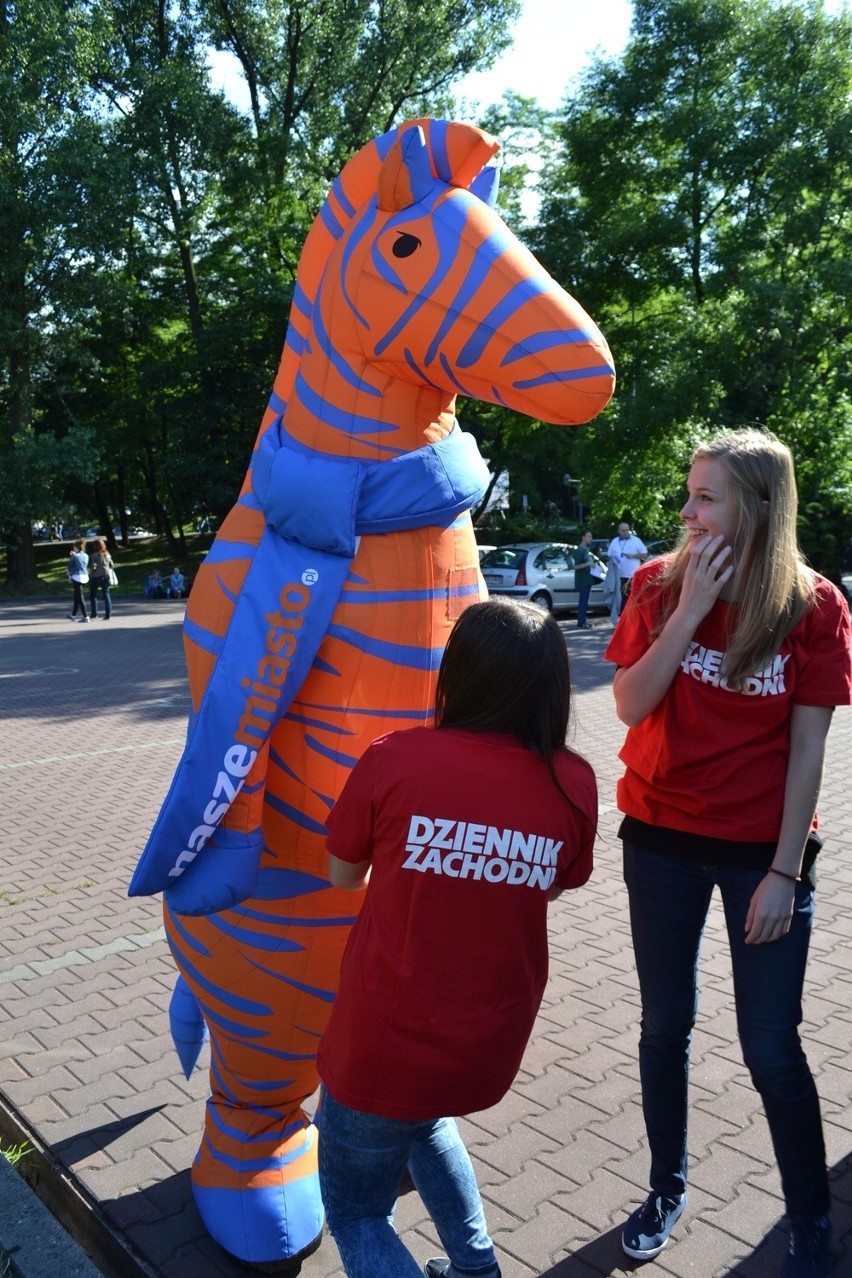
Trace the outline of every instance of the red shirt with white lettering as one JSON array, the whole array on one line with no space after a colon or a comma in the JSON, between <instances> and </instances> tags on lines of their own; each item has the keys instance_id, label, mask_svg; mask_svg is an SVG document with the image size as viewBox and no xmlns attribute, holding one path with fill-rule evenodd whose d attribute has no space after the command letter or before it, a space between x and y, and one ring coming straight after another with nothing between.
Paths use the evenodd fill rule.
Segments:
<instances>
[{"instance_id":1,"label":"red shirt with white lettering","mask_svg":"<svg viewBox=\"0 0 852 1278\"><path fill-rule=\"evenodd\" d=\"M816 575L816 602L785 639L776 658L762 671L747 680L742 692L726 688L718 670L725 652L727 611L734 606L719 600L699 626L663 699L641 724L629 729L620 756L627 769L617 788L618 806L623 812L650 825L737 842L768 842L778 840L789 756L789 730L792 705L833 706L849 704L852 693L849 610L840 592L828 580ZM660 591L646 588L666 566L663 558L645 565L635 576L631 601L624 610L605 653L605 658L627 668L647 651L660 608Z\"/></svg>"},{"instance_id":2,"label":"red shirt with white lettering","mask_svg":"<svg viewBox=\"0 0 852 1278\"><path fill-rule=\"evenodd\" d=\"M349 863L371 861L371 878L343 959L339 990L318 1054L318 1072L335 1099L353 1109L395 1118L421 1120L481 1110L499 1102L518 1071L544 989L548 965L547 920L548 891L581 886L591 875L598 791L591 767L578 756L562 750L554 760L557 777L570 802L555 787L543 760L511 735L427 727L393 733L374 742L357 763L328 820L328 852Z\"/></svg>"}]
</instances>

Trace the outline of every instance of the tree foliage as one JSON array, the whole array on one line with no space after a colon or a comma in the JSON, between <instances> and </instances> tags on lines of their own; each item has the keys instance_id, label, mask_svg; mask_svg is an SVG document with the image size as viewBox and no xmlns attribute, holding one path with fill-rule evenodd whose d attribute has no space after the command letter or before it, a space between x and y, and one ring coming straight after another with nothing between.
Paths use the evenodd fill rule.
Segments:
<instances>
[{"instance_id":1,"label":"tree foliage","mask_svg":"<svg viewBox=\"0 0 852 1278\"><path fill-rule=\"evenodd\" d=\"M34 576L28 523L54 513L44 505L73 500L108 528L129 503L145 512L180 550L181 527L196 509L222 514L236 496L282 343L300 248L329 183L353 150L400 119L446 102L450 83L469 70L488 65L507 43L518 0L301 0L192 0L180 6L154 0L0 0L0 287L7 305L0 309L0 449L7 462L0 472L0 522L10 577L21 581ZM211 86L208 62L213 49L230 53L248 95L247 111ZM57 481L46 491L36 462L55 448Z\"/></svg>"},{"instance_id":2,"label":"tree foliage","mask_svg":"<svg viewBox=\"0 0 852 1278\"><path fill-rule=\"evenodd\" d=\"M622 58L594 63L556 125L536 246L555 274L572 286L601 324L614 349L621 382L615 404L581 439L581 458L599 522L613 525L626 508L648 534L665 535L675 523L686 458L696 438L721 425L763 423L793 447L804 505L849 518L852 507L852 464L850 339L852 330L852 17L827 15L821 6L754 0L636 0L631 38ZM807 547L820 566L834 568L841 529L823 524Z\"/></svg>"},{"instance_id":3,"label":"tree foliage","mask_svg":"<svg viewBox=\"0 0 852 1278\"><path fill-rule=\"evenodd\" d=\"M196 513L223 514L237 492L281 348L301 245L331 179L360 144L409 115L453 113L452 89L459 76L490 63L509 41L519 0L188 0L0 0L0 516L10 577L33 578L29 521L75 512L110 529L130 508L171 538L178 558L183 525ZM459 413L497 472L510 472L514 505L526 494L532 511L590 509L601 533L627 515L647 537L665 537L677 526L684 471L693 442L722 424L765 423L792 445L800 476L803 540L817 566L833 571L852 518L852 17L827 15L818 0L635 0L632 35L622 56L593 62L562 110L551 118L534 102L511 93L477 120L504 144L502 207L505 217L599 323L613 349L620 380L616 398L602 418L578 431L536 428L501 409L462 403ZM212 56L229 58L246 106L212 87ZM530 190L537 179L542 199L532 220Z\"/></svg>"}]
</instances>

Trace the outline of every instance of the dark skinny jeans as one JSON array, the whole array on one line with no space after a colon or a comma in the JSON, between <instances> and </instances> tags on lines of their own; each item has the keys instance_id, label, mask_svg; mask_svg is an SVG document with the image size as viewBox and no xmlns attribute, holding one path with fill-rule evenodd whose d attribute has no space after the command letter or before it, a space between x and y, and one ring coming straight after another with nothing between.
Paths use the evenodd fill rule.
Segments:
<instances>
[{"instance_id":1,"label":"dark skinny jeans","mask_svg":"<svg viewBox=\"0 0 852 1278\"><path fill-rule=\"evenodd\" d=\"M624 842L624 877L628 889L632 934L642 1002L639 1054L643 1109L651 1154L650 1186L657 1194L683 1194L687 1181L687 1101L690 1041L698 1007L698 960L700 943L713 889L720 888L731 954L738 1030L744 1060L764 1104L789 1215L808 1218L822 1217L829 1212L829 1192L819 1100L797 1029L802 1019L801 999L814 908L813 891L807 883L796 884L794 913L789 934L775 942L753 945L744 943L745 920L751 896L764 876L763 871L705 866Z\"/></svg>"}]
</instances>

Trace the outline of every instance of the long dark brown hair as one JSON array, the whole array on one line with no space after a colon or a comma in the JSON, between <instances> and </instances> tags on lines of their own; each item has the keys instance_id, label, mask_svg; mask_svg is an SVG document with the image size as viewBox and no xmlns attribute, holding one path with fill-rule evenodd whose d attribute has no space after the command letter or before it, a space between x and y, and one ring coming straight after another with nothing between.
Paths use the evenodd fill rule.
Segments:
<instances>
[{"instance_id":1,"label":"long dark brown hair","mask_svg":"<svg viewBox=\"0 0 852 1278\"><path fill-rule=\"evenodd\" d=\"M554 755L565 747L571 717L572 695L569 660L565 640L554 617L534 604L494 598L466 608L450 634L438 675L435 714L435 727L510 733L518 737L525 746L542 757L557 788L569 800L555 774Z\"/></svg>"}]
</instances>

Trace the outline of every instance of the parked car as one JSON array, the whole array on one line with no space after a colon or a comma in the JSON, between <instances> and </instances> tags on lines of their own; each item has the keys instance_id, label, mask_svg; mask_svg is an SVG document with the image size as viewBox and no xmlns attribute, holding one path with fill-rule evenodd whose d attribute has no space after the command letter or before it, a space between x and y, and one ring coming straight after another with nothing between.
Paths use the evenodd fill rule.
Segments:
<instances>
[{"instance_id":1,"label":"parked car","mask_svg":"<svg viewBox=\"0 0 852 1278\"><path fill-rule=\"evenodd\" d=\"M661 540L653 541L646 543L649 558L654 558L668 553L673 550L677 542L671 539L663 539Z\"/></svg>"},{"instance_id":2,"label":"parked car","mask_svg":"<svg viewBox=\"0 0 852 1278\"><path fill-rule=\"evenodd\" d=\"M128 538L149 538L155 536L155 534L143 528L135 526L130 526L127 531ZM122 536L122 531L120 527L114 527L113 534L116 540L120 540Z\"/></svg>"},{"instance_id":3,"label":"parked car","mask_svg":"<svg viewBox=\"0 0 852 1278\"><path fill-rule=\"evenodd\" d=\"M490 550L481 560L481 571L490 594L506 596L529 601L549 610L576 608L578 591L575 578L573 557L577 547L568 543L519 543ZM602 581L593 578L589 606L606 610Z\"/></svg>"}]
</instances>

